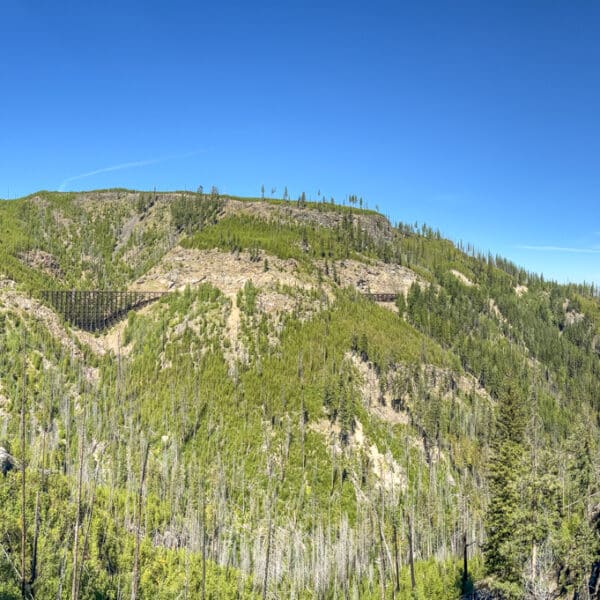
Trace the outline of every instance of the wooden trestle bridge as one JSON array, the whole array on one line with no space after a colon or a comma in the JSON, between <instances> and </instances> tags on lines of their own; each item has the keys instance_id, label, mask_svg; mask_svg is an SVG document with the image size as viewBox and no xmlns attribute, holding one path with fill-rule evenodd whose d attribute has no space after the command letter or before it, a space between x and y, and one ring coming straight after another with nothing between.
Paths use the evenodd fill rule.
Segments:
<instances>
[{"instance_id":1,"label":"wooden trestle bridge","mask_svg":"<svg viewBox=\"0 0 600 600\"><path fill-rule=\"evenodd\" d=\"M370 299L377 302L395 302L400 294L397 293L367 293L366 296Z\"/></svg>"},{"instance_id":2,"label":"wooden trestle bridge","mask_svg":"<svg viewBox=\"0 0 600 600\"><path fill-rule=\"evenodd\" d=\"M70 323L81 329L89 331L98 331L109 326L125 316L131 310L145 305L163 296L166 292L90 290L86 291L72 290L45 290L41 292L43 299L51 305Z\"/></svg>"},{"instance_id":3,"label":"wooden trestle bridge","mask_svg":"<svg viewBox=\"0 0 600 600\"><path fill-rule=\"evenodd\" d=\"M47 302L69 322L80 329L93 332L105 329L127 315L130 310L144 306L157 299L169 292L139 291L81 290L43 290L41 294L43 299ZM366 296L370 299L377 302L395 302L399 294L395 293L367 293Z\"/></svg>"}]
</instances>

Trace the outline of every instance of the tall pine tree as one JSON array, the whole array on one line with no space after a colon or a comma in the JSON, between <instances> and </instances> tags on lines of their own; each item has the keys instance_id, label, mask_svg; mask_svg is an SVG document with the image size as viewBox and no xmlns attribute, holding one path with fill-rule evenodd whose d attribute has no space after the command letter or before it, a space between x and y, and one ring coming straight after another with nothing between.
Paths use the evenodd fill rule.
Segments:
<instances>
[{"instance_id":1,"label":"tall pine tree","mask_svg":"<svg viewBox=\"0 0 600 600\"><path fill-rule=\"evenodd\" d=\"M528 556L528 546L525 528L525 512L521 500L521 495L525 474L524 436L526 423L526 402L527 394L516 378L507 386L505 394L500 398L496 432L490 467L490 489L491 497L486 518L487 541L484 553L487 573L500 583L506 585L507 591L521 587L524 566Z\"/></svg>"}]
</instances>

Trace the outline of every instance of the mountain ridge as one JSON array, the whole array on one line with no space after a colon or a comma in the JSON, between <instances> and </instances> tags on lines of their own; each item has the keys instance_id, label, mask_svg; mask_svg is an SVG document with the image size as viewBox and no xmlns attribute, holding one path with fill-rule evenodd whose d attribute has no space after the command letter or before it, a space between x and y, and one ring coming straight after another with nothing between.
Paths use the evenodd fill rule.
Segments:
<instances>
[{"instance_id":1,"label":"mountain ridge","mask_svg":"<svg viewBox=\"0 0 600 600\"><path fill-rule=\"evenodd\" d=\"M56 593L58 582L76 582L79 597L113 597L117 589L134 590L132 558L139 530L143 575L139 583L140 597L172 597L183 589L208 597L265 597L458 598L476 586L480 597L570 597L591 588L598 551L598 532L593 523L598 492L598 413L600 306L593 286L558 286L498 258L464 253L427 226L418 231L367 210L323 203L244 200L212 194L108 191L75 194L40 193L0 206L2 284L0 288L3 447L19 464L21 397L26 407L25 459L31 494L27 496L26 522L41 522L37 541L29 526L26 555L41 547L39 572L25 568L30 587L40 597ZM36 299L43 288L173 291L96 336L79 331ZM22 475L12 470L2 487L5 560L0 559L7 597L16 597L20 585L10 558L20 550L17 491ZM503 429L503 413L510 410L523 421L519 436ZM462 535L471 545L468 580L462 580ZM397 302L374 303L368 293L398 293ZM510 449L510 469L501 470L496 458ZM72 541L53 557L60 536ZM514 498L501 496L511 486L519 492ZM410 563L417 570L413 587Z\"/></svg>"}]
</instances>

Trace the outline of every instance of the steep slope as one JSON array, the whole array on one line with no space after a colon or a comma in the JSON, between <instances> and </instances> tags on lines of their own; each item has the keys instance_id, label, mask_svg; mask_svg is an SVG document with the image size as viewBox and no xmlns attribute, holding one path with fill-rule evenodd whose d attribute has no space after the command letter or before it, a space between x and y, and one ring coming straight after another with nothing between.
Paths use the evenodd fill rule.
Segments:
<instances>
[{"instance_id":1,"label":"steep slope","mask_svg":"<svg viewBox=\"0 0 600 600\"><path fill-rule=\"evenodd\" d=\"M549 283L502 260L466 254L427 228L392 227L382 215L333 205L252 201L186 193L154 194L119 190L78 194L41 194L0 206L2 284L0 288L0 420L4 447L16 467L2 479L0 589L8 598L19 593L21 540L20 465L26 462L26 584L39 597L55 597L59 587L76 589L78 597L114 597L131 591L138 533L141 546L140 597L175 597L184 590L192 597L265 597L457 598L477 580L480 590L502 589L505 597L571 597L586 590L598 555L598 533L593 524L599 489L599 360L600 306L593 289ZM37 290L55 287L164 290L172 292L96 337L76 330L36 299ZM468 539L470 577L461 581L463 537ZM398 293L397 303L376 304L366 293ZM500 472L498 459L511 443L511 469ZM502 482L515 491L515 500L501 497ZM519 417L505 430L507 411ZM500 521L509 531L508 538L495 529Z\"/></svg>"}]
</instances>

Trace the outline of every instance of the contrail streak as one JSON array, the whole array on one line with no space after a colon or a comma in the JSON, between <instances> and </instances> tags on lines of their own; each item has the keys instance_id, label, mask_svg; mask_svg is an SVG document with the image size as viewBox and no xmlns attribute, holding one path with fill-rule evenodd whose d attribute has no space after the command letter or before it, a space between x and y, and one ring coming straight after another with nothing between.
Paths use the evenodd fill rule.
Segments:
<instances>
[{"instance_id":1,"label":"contrail streak","mask_svg":"<svg viewBox=\"0 0 600 600\"><path fill-rule=\"evenodd\" d=\"M89 177L103 173L127 169L141 167L164 162L171 160L179 159L188 157L201 153L199 151L179 155L138 161L127 162L109 166L73 176L67 178L59 185L59 191L64 191L66 185L73 181Z\"/></svg>"}]
</instances>

